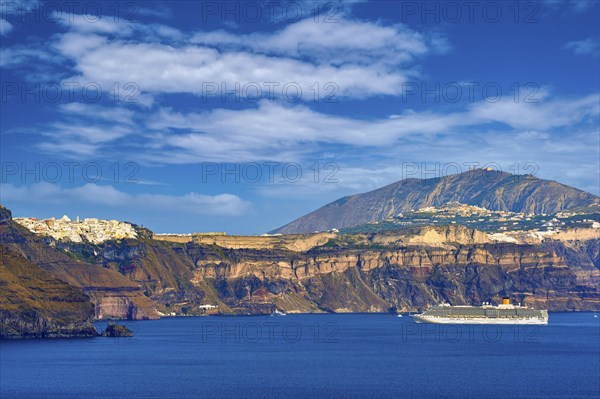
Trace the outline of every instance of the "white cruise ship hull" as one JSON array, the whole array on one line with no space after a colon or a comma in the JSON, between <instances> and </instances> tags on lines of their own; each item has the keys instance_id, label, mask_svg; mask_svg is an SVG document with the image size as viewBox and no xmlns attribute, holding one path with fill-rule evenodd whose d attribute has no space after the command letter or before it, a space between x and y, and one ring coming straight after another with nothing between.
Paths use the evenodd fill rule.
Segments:
<instances>
[{"instance_id":1,"label":"white cruise ship hull","mask_svg":"<svg viewBox=\"0 0 600 399\"><path fill-rule=\"evenodd\" d=\"M479 324L524 325L548 325L548 319L536 318L525 318L521 319L517 318L489 318L485 317L475 318L441 317L438 317L419 315L410 315L417 323L448 324Z\"/></svg>"}]
</instances>

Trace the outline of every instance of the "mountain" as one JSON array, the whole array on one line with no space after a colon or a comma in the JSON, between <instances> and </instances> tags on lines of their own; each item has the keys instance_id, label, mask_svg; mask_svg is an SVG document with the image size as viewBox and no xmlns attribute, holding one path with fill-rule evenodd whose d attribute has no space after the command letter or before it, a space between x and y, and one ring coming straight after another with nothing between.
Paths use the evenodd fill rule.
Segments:
<instances>
[{"instance_id":1,"label":"mountain","mask_svg":"<svg viewBox=\"0 0 600 399\"><path fill-rule=\"evenodd\" d=\"M284 226L272 231L272 233L290 234L323 231L335 228L339 229L388 219L398 214L430 206L440 206L450 202L456 202L483 207L490 210L507 211L537 214L551 214L564 210L600 203L600 198L587 192L552 181L540 179L529 175L517 175L485 169L477 169L464 173L429 179L406 179L366 193L343 197L291 222Z\"/></svg>"}]
</instances>

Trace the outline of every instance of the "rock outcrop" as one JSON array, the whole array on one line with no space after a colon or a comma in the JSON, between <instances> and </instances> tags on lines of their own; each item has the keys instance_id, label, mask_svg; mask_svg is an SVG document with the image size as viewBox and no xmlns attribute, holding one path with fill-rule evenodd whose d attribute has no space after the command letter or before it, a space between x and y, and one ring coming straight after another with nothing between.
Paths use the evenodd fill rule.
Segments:
<instances>
[{"instance_id":1,"label":"rock outcrop","mask_svg":"<svg viewBox=\"0 0 600 399\"><path fill-rule=\"evenodd\" d=\"M112 338L121 337L131 337L134 335L132 331L126 327L122 325L111 322L110 321L106 328L101 334L101 336L106 337L114 337Z\"/></svg>"},{"instance_id":2,"label":"rock outcrop","mask_svg":"<svg viewBox=\"0 0 600 399\"><path fill-rule=\"evenodd\" d=\"M2 223L6 223L12 220L12 216L11 211L4 207L0 205L0 224Z\"/></svg>"}]
</instances>

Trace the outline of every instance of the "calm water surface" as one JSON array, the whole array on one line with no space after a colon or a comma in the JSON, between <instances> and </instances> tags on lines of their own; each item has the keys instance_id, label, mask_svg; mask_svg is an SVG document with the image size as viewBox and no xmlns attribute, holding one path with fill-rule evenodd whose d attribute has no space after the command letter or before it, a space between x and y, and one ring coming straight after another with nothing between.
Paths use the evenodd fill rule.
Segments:
<instances>
[{"instance_id":1,"label":"calm water surface","mask_svg":"<svg viewBox=\"0 0 600 399\"><path fill-rule=\"evenodd\" d=\"M157 321L124 322L135 331L135 338L100 338L77 340L4 341L0 343L0 399L45 398L87 399L112 397L123 398L370 398L569 398L600 398L600 317L596 318L590 313L551 313L549 326L457 326L417 325L409 317L397 318L392 315L372 314L325 315L290 315L283 317L262 317L165 318ZM98 328L104 328L105 323L98 323Z\"/></svg>"}]
</instances>

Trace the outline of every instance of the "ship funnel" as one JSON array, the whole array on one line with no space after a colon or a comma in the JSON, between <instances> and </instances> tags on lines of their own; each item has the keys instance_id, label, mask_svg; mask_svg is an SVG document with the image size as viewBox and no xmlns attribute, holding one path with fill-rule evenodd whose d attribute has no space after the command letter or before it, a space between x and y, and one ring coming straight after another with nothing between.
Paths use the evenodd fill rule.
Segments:
<instances>
[{"instance_id":1,"label":"ship funnel","mask_svg":"<svg viewBox=\"0 0 600 399\"><path fill-rule=\"evenodd\" d=\"M502 300L502 304L505 305L510 305L510 298L506 297L503 297Z\"/></svg>"}]
</instances>

